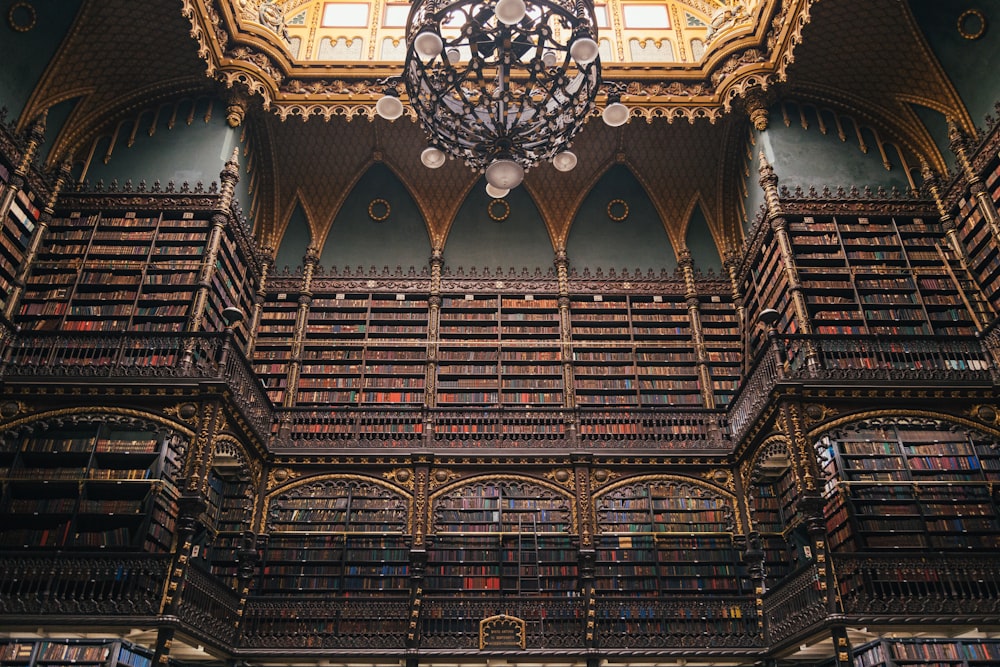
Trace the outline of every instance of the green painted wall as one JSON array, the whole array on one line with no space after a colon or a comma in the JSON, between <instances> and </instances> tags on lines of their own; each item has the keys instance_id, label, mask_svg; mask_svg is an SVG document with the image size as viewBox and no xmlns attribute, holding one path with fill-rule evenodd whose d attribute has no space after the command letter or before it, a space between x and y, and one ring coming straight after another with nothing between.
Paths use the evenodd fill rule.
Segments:
<instances>
[{"instance_id":1,"label":"green painted wall","mask_svg":"<svg viewBox=\"0 0 1000 667\"><path fill-rule=\"evenodd\" d=\"M807 191L811 186L821 190L825 187L863 188L867 187L906 190L910 185L894 147L886 144L886 153L890 162L890 170L885 168L874 134L863 126L861 132L868 150L863 153L852 118L840 116L846 139L840 141L832 113L824 112L823 119L827 134L823 134L814 108L806 107L805 114L808 128L802 126L797 107L792 107L789 126L784 125L780 108L776 107L771 110L768 130L755 132L756 151L763 151L779 178L779 186L800 187ZM755 171L750 178L756 184Z\"/></svg>"},{"instance_id":2,"label":"green painted wall","mask_svg":"<svg viewBox=\"0 0 1000 667\"><path fill-rule=\"evenodd\" d=\"M949 170L955 171L957 163L957 158L949 147L950 140L946 117L942 114L930 108L917 105L912 105L913 110L931 135Z\"/></svg>"},{"instance_id":3,"label":"green painted wall","mask_svg":"<svg viewBox=\"0 0 1000 667\"><path fill-rule=\"evenodd\" d=\"M293 271L302 267L304 258L311 241L311 234L306 216L300 205L297 205L290 218L278 248L274 265L277 273L287 269Z\"/></svg>"},{"instance_id":4,"label":"green painted wall","mask_svg":"<svg viewBox=\"0 0 1000 667\"><path fill-rule=\"evenodd\" d=\"M499 222L489 218L488 207L493 200L485 193L485 180L481 179L469 193L459 210L448 236L444 250L445 264L453 270L488 269L492 272L499 269L506 274L512 267L519 272L524 269L534 272L536 268L544 272L552 268L554 256L551 241L538 209L524 187L514 188L504 199L511 208L507 219ZM501 218L504 210L500 203L494 205L494 214Z\"/></svg>"},{"instance_id":5,"label":"green painted wall","mask_svg":"<svg viewBox=\"0 0 1000 667\"><path fill-rule=\"evenodd\" d=\"M641 271L666 269L671 270L677 266L676 256L662 223L648 195L629 169L623 165L615 165L601 178L586 198L573 223L567 243L567 251L571 266L581 271L585 268L591 269ZM620 222L613 221L608 214L608 204L614 200L623 200L628 205L628 217ZM611 213L617 213L623 209L616 204Z\"/></svg>"},{"instance_id":6,"label":"green painted wall","mask_svg":"<svg viewBox=\"0 0 1000 667\"><path fill-rule=\"evenodd\" d=\"M909 4L916 20L931 47L962 98L974 122L981 126L986 114L995 114L994 104L1000 101L1000 7L1000 0L910 0ZM960 34L958 27L958 18L969 9L981 10L986 18L986 31L977 39L967 39Z\"/></svg>"},{"instance_id":7,"label":"green painted wall","mask_svg":"<svg viewBox=\"0 0 1000 667\"><path fill-rule=\"evenodd\" d=\"M394 272L398 267L405 271L426 266L431 252L426 225L414 201L403 184L385 164L376 163L361 177L338 213L320 254L320 265L327 269L332 267L356 269L360 264L366 271L372 267L381 272L385 267ZM377 198L389 203L389 217L380 223L369 216L369 204ZM384 207L379 205L372 209L377 218L384 213ZM327 221L318 221L321 226Z\"/></svg>"},{"instance_id":8,"label":"green painted wall","mask_svg":"<svg viewBox=\"0 0 1000 667\"><path fill-rule=\"evenodd\" d=\"M109 160L105 164L104 157L111 142L111 137L101 137L85 178L90 184L102 180L106 184L115 179L121 183L130 178L134 184L143 179L150 185L158 179L164 187L168 181L174 181L178 187L185 181L193 186L200 181L206 185L219 180L219 174L239 140L241 131L227 126L220 103L214 103L212 116L207 123L204 119L209 100L201 100L196 104L194 118L190 126L186 122L192 101L180 101L174 128L168 127L173 110L166 106L157 116L154 135L149 136L149 129L153 124L154 116L152 111L146 111L140 116L133 146L129 147L128 143L134 122L125 123L119 131Z\"/></svg>"},{"instance_id":9,"label":"green painted wall","mask_svg":"<svg viewBox=\"0 0 1000 667\"><path fill-rule=\"evenodd\" d=\"M713 271L717 273L721 272L722 264L720 253L709 228L707 220L700 206L695 206L690 218L685 241L687 248L691 253L695 268L704 272Z\"/></svg>"},{"instance_id":10,"label":"green painted wall","mask_svg":"<svg viewBox=\"0 0 1000 667\"><path fill-rule=\"evenodd\" d=\"M17 0L0 0L0 92L0 105L7 108L12 119L16 119L23 109L32 92L71 26L83 0L44 0L31 2L36 17L35 26L24 33L13 29L8 22L9 13ZM19 8L14 15L18 25L25 25L31 14Z\"/></svg>"}]
</instances>

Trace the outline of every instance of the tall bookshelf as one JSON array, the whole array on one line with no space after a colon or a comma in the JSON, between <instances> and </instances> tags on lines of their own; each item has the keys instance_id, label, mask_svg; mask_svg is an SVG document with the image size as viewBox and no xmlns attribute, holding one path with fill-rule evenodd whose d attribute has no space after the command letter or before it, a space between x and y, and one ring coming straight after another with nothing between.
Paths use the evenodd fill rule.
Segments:
<instances>
[{"instance_id":1,"label":"tall bookshelf","mask_svg":"<svg viewBox=\"0 0 1000 667\"><path fill-rule=\"evenodd\" d=\"M433 540L428 550L427 587L439 594L472 595L533 595L572 597L578 594L577 550L572 535L572 513L569 499L535 483L519 480L493 480L470 484L434 500L432 515Z\"/></svg>"},{"instance_id":2,"label":"tall bookshelf","mask_svg":"<svg viewBox=\"0 0 1000 667\"><path fill-rule=\"evenodd\" d=\"M1000 513L991 489L997 475L997 452L989 438L966 430L949 430L933 422L916 420L907 422L874 422L866 427L827 436L822 443L825 447L824 466L827 478L827 522L831 548L844 551L877 550L936 550L953 551L994 549L1000 546Z\"/></svg>"},{"instance_id":3,"label":"tall bookshelf","mask_svg":"<svg viewBox=\"0 0 1000 667\"><path fill-rule=\"evenodd\" d=\"M29 241L41 214L36 194L29 189L21 188L13 199L0 228L0 305L5 304L13 288L16 276L25 258L25 254ZM11 179L13 166L3 159L7 156L0 155L0 196L4 193Z\"/></svg>"},{"instance_id":4,"label":"tall bookshelf","mask_svg":"<svg viewBox=\"0 0 1000 667\"><path fill-rule=\"evenodd\" d=\"M940 225L915 217L805 217L790 222L789 232L803 285L803 291L815 333L830 335L876 334L961 336L974 334L976 321L983 321L985 309L978 287L946 242Z\"/></svg>"},{"instance_id":5,"label":"tall bookshelf","mask_svg":"<svg viewBox=\"0 0 1000 667\"><path fill-rule=\"evenodd\" d=\"M54 219L32 267L19 315L19 323L23 329L63 331L105 331L181 332L189 325L210 229L209 211L154 212L108 211L90 214L76 211ZM239 251L232 226L225 226L205 320L206 331L222 331L221 310L232 305L249 312L256 279L247 253Z\"/></svg>"},{"instance_id":6,"label":"tall bookshelf","mask_svg":"<svg viewBox=\"0 0 1000 667\"><path fill-rule=\"evenodd\" d=\"M73 548L89 550L116 549L141 549L159 553L171 550L177 510L176 503L178 494L173 482L180 469L177 437L139 424L128 426L84 422L71 426L57 426L20 436L8 435L2 443L3 513L7 518L0 533L0 542L6 549Z\"/></svg>"},{"instance_id":7,"label":"tall bookshelf","mask_svg":"<svg viewBox=\"0 0 1000 667\"><path fill-rule=\"evenodd\" d=\"M359 480L336 479L312 482L269 498L266 530L269 535L262 553L258 590L261 594L322 596L334 593L345 596L374 594L404 596L409 594L409 555L408 506L406 500L385 487Z\"/></svg>"},{"instance_id":8,"label":"tall bookshelf","mask_svg":"<svg viewBox=\"0 0 1000 667\"><path fill-rule=\"evenodd\" d=\"M81 667L152 667L152 653L147 649L125 641L90 639L11 639L0 639L0 664L10 667L63 667L67 665L73 665Z\"/></svg>"},{"instance_id":9,"label":"tall bookshelf","mask_svg":"<svg viewBox=\"0 0 1000 667\"><path fill-rule=\"evenodd\" d=\"M440 407L497 405L500 399L499 366L500 362L499 341L499 298L495 293L480 294L444 295L440 307L436 403Z\"/></svg>"},{"instance_id":10,"label":"tall bookshelf","mask_svg":"<svg viewBox=\"0 0 1000 667\"><path fill-rule=\"evenodd\" d=\"M855 664L864 667L903 667L909 665L940 667L971 667L991 665L1000 665L1000 641L984 639L975 639L923 638L917 639L895 638L891 639L883 638L853 649Z\"/></svg>"},{"instance_id":11,"label":"tall bookshelf","mask_svg":"<svg viewBox=\"0 0 1000 667\"><path fill-rule=\"evenodd\" d=\"M740 564L739 555L733 546L734 510L730 501L699 486L687 482L670 480L654 480L626 485L603 494L595 501L599 539L597 550L596 587L599 593L639 597L694 594L704 592L718 594L738 594L746 589L745 575Z\"/></svg>"},{"instance_id":12,"label":"tall bookshelf","mask_svg":"<svg viewBox=\"0 0 1000 667\"><path fill-rule=\"evenodd\" d=\"M786 452L777 452L758 464L756 477L750 490L751 526L760 536L764 553L764 562L766 577L770 583L777 583L806 561L804 550L805 542L801 537L801 518L795 511L795 503L798 496L793 472Z\"/></svg>"},{"instance_id":13,"label":"tall bookshelf","mask_svg":"<svg viewBox=\"0 0 1000 667\"><path fill-rule=\"evenodd\" d=\"M976 198L967 192L958 202L957 211L955 219L957 232L965 248L969 261L969 268L982 287L984 295L994 309L1000 309L1000 244L994 236L989 224L978 207ZM996 155L987 163L983 180L995 208L1000 206L1000 159Z\"/></svg>"}]
</instances>

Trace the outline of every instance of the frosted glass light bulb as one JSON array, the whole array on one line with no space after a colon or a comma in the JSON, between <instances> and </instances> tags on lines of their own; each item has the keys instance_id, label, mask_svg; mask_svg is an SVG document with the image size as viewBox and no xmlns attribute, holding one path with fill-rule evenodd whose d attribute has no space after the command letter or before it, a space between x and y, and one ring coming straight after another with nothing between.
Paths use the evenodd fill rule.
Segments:
<instances>
[{"instance_id":1,"label":"frosted glass light bulb","mask_svg":"<svg viewBox=\"0 0 1000 667\"><path fill-rule=\"evenodd\" d=\"M552 163L555 169L562 172L568 172L575 168L577 164L577 157L572 151L564 151L559 153L552 158Z\"/></svg>"},{"instance_id":2,"label":"frosted glass light bulb","mask_svg":"<svg viewBox=\"0 0 1000 667\"><path fill-rule=\"evenodd\" d=\"M626 123L629 117L629 111L628 107L620 102L615 102L607 105L602 113L602 118L605 124L611 127L618 127Z\"/></svg>"},{"instance_id":3,"label":"frosted glass light bulb","mask_svg":"<svg viewBox=\"0 0 1000 667\"><path fill-rule=\"evenodd\" d=\"M599 48L595 40L589 37L582 37L575 40L570 49L570 54L577 64L581 66L588 65L596 59L599 53Z\"/></svg>"},{"instance_id":4,"label":"frosted glass light bulb","mask_svg":"<svg viewBox=\"0 0 1000 667\"><path fill-rule=\"evenodd\" d=\"M489 196L495 199L500 199L504 197L508 194L510 190L506 188L498 188L489 183L487 183L485 190Z\"/></svg>"},{"instance_id":5,"label":"frosted glass light bulb","mask_svg":"<svg viewBox=\"0 0 1000 667\"><path fill-rule=\"evenodd\" d=\"M498 20L506 25L514 25L520 22L524 17L526 13L526 6L523 0L499 0L496 5L495 10L495 14Z\"/></svg>"},{"instance_id":6,"label":"frosted glass light bulb","mask_svg":"<svg viewBox=\"0 0 1000 667\"><path fill-rule=\"evenodd\" d=\"M430 31L423 31L417 35L414 41L414 48L418 55L427 60L433 59L439 55L443 48L443 43L441 37L435 33Z\"/></svg>"},{"instance_id":7,"label":"frosted glass light bulb","mask_svg":"<svg viewBox=\"0 0 1000 667\"><path fill-rule=\"evenodd\" d=\"M394 120L403 114L403 105L397 96L386 94L376 102L376 111L378 115L387 120Z\"/></svg>"},{"instance_id":8,"label":"frosted glass light bulb","mask_svg":"<svg viewBox=\"0 0 1000 667\"><path fill-rule=\"evenodd\" d=\"M432 146L423 150L420 157L422 163L427 167L431 169L435 169L440 167L446 162L446 156L442 150Z\"/></svg>"},{"instance_id":9,"label":"frosted glass light bulb","mask_svg":"<svg viewBox=\"0 0 1000 667\"><path fill-rule=\"evenodd\" d=\"M517 163L509 159L496 160L487 167L485 174L487 181L496 188L501 189L510 189L519 185L523 179L524 173L524 169Z\"/></svg>"}]
</instances>

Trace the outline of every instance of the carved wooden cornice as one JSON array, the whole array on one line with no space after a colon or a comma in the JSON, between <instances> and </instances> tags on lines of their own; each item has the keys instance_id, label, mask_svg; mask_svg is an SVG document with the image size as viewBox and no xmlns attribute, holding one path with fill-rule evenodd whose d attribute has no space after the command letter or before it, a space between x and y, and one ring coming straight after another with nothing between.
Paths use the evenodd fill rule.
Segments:
<instances>
[{"instance_id":1,"label":"carved wooden cornice","mask_svg":"<svg viewBox=\"0 0 1000 667\"><path fill-rule=\"evenodd\" d=\"M198 55L206 62L208 74L230 87L239 86L262 98L263 106L284 119L290 116L336 116L372 118L383 87L376 80L399 73L400 64L369 61L337 64L296 61L268 28L241 20L228 0L183 0L183 14L191 21L191 35L198 43ZM765 0L756 7L752 19L720 33L709 45L706 55L697 63L636 63L604 65L603 79L627 83L626 98L635 116L650 121L655 118L696 120L703 117L713 122L729 111L734 101L751 89L766 88L785 79L787 67L794 61L793 49L801 40L803 27L810 21L809 9L818 0Z\"/></svg>"}]
</instances>

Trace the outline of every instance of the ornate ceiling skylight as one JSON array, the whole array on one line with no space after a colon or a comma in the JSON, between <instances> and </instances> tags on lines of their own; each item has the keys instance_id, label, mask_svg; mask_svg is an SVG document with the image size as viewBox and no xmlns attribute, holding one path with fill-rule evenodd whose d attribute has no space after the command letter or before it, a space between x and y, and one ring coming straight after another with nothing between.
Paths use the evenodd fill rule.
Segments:
<instances>
[{"instance_id":1,"label":"ornate ceiling skylight","mask_svg":"<svg viewBox=\"0 0 1000 667\"><path fill-rule=\"evenodd\" d=\"M399 0L182 0L210 74L232 88L238 106L240 95L257 95L280 116L374 116L374 106L384 87L378 82L397 73L405 53L405 24L410 4ZM717 119L736 99L764 90L782 78L814 0L603 0L597 4L602 77L627 86L624 101L647 118Z\"/></svg>"}]
</instances>

